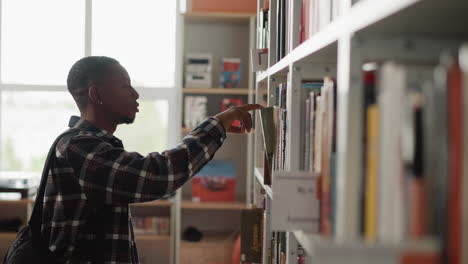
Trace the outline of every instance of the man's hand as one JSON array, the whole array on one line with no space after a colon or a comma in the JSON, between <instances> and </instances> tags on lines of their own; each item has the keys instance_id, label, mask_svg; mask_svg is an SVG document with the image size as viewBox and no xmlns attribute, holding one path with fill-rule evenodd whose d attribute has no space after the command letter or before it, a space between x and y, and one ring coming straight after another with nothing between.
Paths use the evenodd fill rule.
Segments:
<instances>
[{"instance_id":1,"label":"man's hand","mask_svg":"<svg viewBox=\"0 0 468 264\"><path fill-rule=\"evenodd\" d=\"M233 107L219 114L215 115L215 118L219 119L225 128L226 132L236 133L241 134L246 132L244 131L250 132L253 125L251 115L247 112L249 111L263 108L263 106L256 104L249 104L240 106ZM233 122L239 120L242 126L238 127L232 126Z\"/></svg>"}]
</instances>

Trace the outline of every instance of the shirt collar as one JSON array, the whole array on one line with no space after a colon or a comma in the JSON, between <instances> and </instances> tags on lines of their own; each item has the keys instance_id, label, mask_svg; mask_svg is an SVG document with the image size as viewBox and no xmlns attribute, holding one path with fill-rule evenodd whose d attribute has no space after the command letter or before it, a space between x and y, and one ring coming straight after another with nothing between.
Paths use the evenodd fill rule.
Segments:
<instances>
[{"instance_id":1,"label":"shirt collar","mask_svg":"<svg viewBox=\"0 0 468 264\"><path fill-rule=\"evenodd\" d=\"M98 137L101 137L107 141L120 142L118 143L122 142L117 138L109 133L105 130L99 128L90 122L81 118L77 116L71 116L69 122L69 127L92 133L93 134Z\"/></svg>"}]
</instances>

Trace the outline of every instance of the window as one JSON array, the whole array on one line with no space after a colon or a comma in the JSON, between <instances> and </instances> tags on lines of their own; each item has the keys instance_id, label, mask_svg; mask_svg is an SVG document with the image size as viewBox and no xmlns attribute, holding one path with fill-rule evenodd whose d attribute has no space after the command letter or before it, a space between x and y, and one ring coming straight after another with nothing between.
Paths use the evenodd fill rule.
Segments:
<instances>
[{"instance_id":1,"label":"window","mask_svg":"<svg viewBox=\"0 0 468 264\"><path fill-rule=\"evenodd\" d=\"M176 1L172 0L141 0L137 1L131 0L101 0L93 2L92 55L104 55L117 58L127 70L132 78L133 85L139 87L173 87L175 71L175 37Z\"/></svg>"},{"instance_id":2,"label":"window","mask_svg":"<svg viewBox=\"0 0 468 264\"><path fill-rule=\"evenodd\" d=\"M167 140L168 136L168 102L164 100L152 101L140 101L139 113L137 113L134 123L129 125L119 125L115 133L115 136L121 139L127 151L135 151L145 156L147 154L151 152L162 152L167 148L168 144Z\"/></svg>"},{"instance_id":3,"label":"window","mask_svg":"<svg viewBox=\"0 0 468 264\"><path fill-rule=\"evenodd\" d=\"M34 171L41 172L50 147L57 136L68 128L68 123L70 115L77 113L77 108L71 96L66 92L8 92L2 92L1 109L1 164L1 171Z\"/></svg>"},{"instance_id":4,"label":"window","mask_svg":"<svg viewBox=\"0 0 468 264\"><path fill-rule=\"evenodd\" d=\"M43 0L39 1L15 0L2 0L1 18L1 83L8 83L38 85L64 85L69 68L75 61L84 56L84 26L85 22L84 1Z\"/></svg>"},{"instance_id":5,"label":"window","mask_svg":"<svg viewBox=\"0 0 468 264\"><path fill-rule=\"evenodd\" d=\"M121 138L127 150L139 152L143 155L155 151L162 152L170 145L175 145L176 136L167 132L176 126L169 116L175 116L177 99L175 86L176 42L176 1L144 0L135 1L125 0L73 1L51 0L32 1L26 0L1 0L0 91L0 175L40 175L49 148L56 136L66 129L70 115L80 115L76 105L66 88L66 78L71 65L83 56L96 55L104 55L116 58L129 72L133 85L140 94L140 110L133 125L120 125L115 133L117 137Z\"/></svg>"}]
</instances>

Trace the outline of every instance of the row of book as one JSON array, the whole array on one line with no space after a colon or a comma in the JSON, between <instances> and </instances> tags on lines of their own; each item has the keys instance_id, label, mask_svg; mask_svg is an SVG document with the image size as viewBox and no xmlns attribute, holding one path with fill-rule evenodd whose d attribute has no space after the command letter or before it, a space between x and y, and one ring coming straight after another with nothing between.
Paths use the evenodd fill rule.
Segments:
<instances>
[{"instance_id":1,"label":"row of book","mask_svg":"<svg viewBox=\"0 0 468 264\"><path fill-rule=\"evenodd\" d=\"M463 224L468 223L468 170L466 166L468 159L468 141L465 137L468 129L468 46L464 46L458 55L443 54L438 66L419 65L390 62L375 65L375 69L364 72L365 93L364 108L364 121L365 127L363 160L365 171L362 181L362 224L362 232L367 241L402 241L408 239L418 239L429 236L435 236L442 239L445 259L450 263L466 263L468 256L461 262L463 245L466 249L468 241L468 235Z\"/></svg>"},{"instance_id":2,"label":"row of book","mask_svg":"<svg viewBox=\"0 0 468 264\"><path fill-rule=\"evenodd\" d=\"M263 228L264 222L264 208L255 208L253 209L243 209L241 216L241 263L264 263L262 258L266 257L266 263L274 264L278 264L293 263L291 262L287 262L287 236L286 232L271 232L270 240L264 243ZM299 264L304 264L305 256L303 249L300 247L298 251L297 262ZM265 244L267 248L265 257L263 255L263 247Z\"/></svg>"},{"instance_id":3,"label":"row of book","mask_svg":"<svg viewBox=\"0 0 468 264\"><path fill-rule=\"evenodd\" d=\"M260 49L268 49L269 47L269 7L264 7L258 11L258 15L257 42L257 47Z\"/></svg>"},{"instance_id":4,"label":"row of book","mask_svg":"<svg viewBox=\"0 0 468 264\"><path fill-rule=\"evenodd\" d=\"M398 243L432 237L441 239L444 263L465 263L468 257L464 252L468 238L465 225L468 221L468 150L468 141L465 137L468 129L468 46L464 46L457 56L444 55L438 65L392 62L384 62L365 65L363 73L362 138L362 151L347 155L362 155L362 175L360 179L360 192L348 195L345 199L357 199L361 206L356 216L360 219L360 232L363 238L371 243ZM304 169L320 174L320 233L324 236L333 236L335 231L336 198L341 194L336 194L336 125L337 111L336 86L332 78L325 78L320 91L311 91L305 97Z\"/></svg>"},{"instance_id":5,"label":"row of book","mask_svg":"<svg viewBox=\"0 0 468 264\"><path fill-rule=\"evenodd\" d=\"M318 194L320 202L320 216L319 229L322 234L326 236L330 235L333 231L334 213L335 198L336 160L336 144L337 100L337 88L335 79L331 77L325 77L322 82L315 82L305 81L302 85L302 90L305 95L304 118L305 128L303 141L304 143L303 153L304 161L301 167L306 171L314 172L320 174L318 185L319 187Z\"/></svg>"},{"instance_id":6,"label":"row of book","mask_svg":"<svg viewBox=\"0 0 468 264\"><path fill-rule=\"evenodd\" d=\"M362 176L360 180L360 192L351 197L361 201L361 210L357 212L361 224L360 231L363 238L370 242L384 242L397 243L429 237L441 238L443 251L441 255L447 257L447 263L462 263L462 249L468 238L462 223L468 223L468 170L465 166L468 162L468 140L464 138L468 124L468 45L456 56L444 56L439 65L423 65L388 62L377 64L366 64L363 71L362 142L362 151L352 155L362 155ZM336 80L327 76L322 82L304 82L301 87L304 92L304 153L303 169L320 174L320 233L325 236L334 236L336 220L336 167L337 93ZM273 160L271 170L281 170L285 160L276 160L282 155L281 149L270 147L285 141L278 129L277 116L283 109L282 91L288 90L279 85L275 103L279 106L261 111L266 157ZM271 127L265 126L264 113L272 110L270 121Z\"/></svg>"},{"instance_id":7,"label":"row of book","mask_svg":"<svg viewBox=\"0 0 468 264\"><path fill-rule=\"evenodd\" d=\"M321 30L337 17L339 13L339 0L302 0L301 5L301 13L299 35L299 43L303 42Z\"/></svg>"},{"instance_id":8,"label":"row of book","mask_svg":"<svg viewBox=\"0 0 468 264\"><path fill-rule=\"evenodd\" d=\"M276 0L276 13L270 15L270 1L266 0L262 0L260 4L260 8L258 12L257 45L259 49L270 49L270 34L273 29L275 38L276 50L275 59L278 61L288 54L293 47L289 47L292 43L289 39L293 37L292 30L296 31L291 24L293 20L291 16L294 12L291 8L299 8L292 5L292 1L284 0ZM302 0L300 7L300 19L297 31L299 44L308 39L322 29L338 16L339 12L339 0ZM276 23L275 25L269 25L271 16L274 16Z\"/></svg>"},{"instance_id":9,"label":"row of book","mask_svg":"<svg viewBox=\"0 0 468 264\"><path fill-rule=\"evenodd\" d=\"M264 183L268 185L272 185L272 172L276 170L284 170L285 151L286 141L286 123L287 125L286 109L274 106L264 108L259 111L261 128L263 133L264 149Z\"/></svg>"},{"instance_id":10,"label":"row of book","mask_svg":"<svg viewBox=\"0 0 468 264\"><path fill-rule=\"evenodd\" d=\"M143 234L166 235L170 235L170 217L143 216L132 216L132 220L135 234Z\"/></svg>"}]
</instances>

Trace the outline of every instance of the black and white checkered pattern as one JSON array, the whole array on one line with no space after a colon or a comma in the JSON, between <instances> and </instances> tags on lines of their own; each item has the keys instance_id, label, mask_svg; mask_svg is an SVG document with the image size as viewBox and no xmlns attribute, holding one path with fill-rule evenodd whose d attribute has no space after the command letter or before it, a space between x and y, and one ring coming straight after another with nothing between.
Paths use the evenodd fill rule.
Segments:
<instances>
[{"instance_id":1,"label":"black and white checkered pattern","mask_svg":"<svg viewBox=\"0 0 468 264\"><path fill-rule=\"evenodd\" d=\"M138 259L128 204L160 199L174 192L211 160L226 138L225 130L219 120L212 118L207 119L188 135L179 146L161 153L154 152L144 156L137 153L125 151L120 140L79 117L73 116L70 120L70 127L80 129L78 135L65 136L57 145L56 156L52 158L45 194L44 203L42 232L52 251L64 256L70 262L88 263L98 261L106 263L138 263Z\"/></svg>"}]
</instances>

